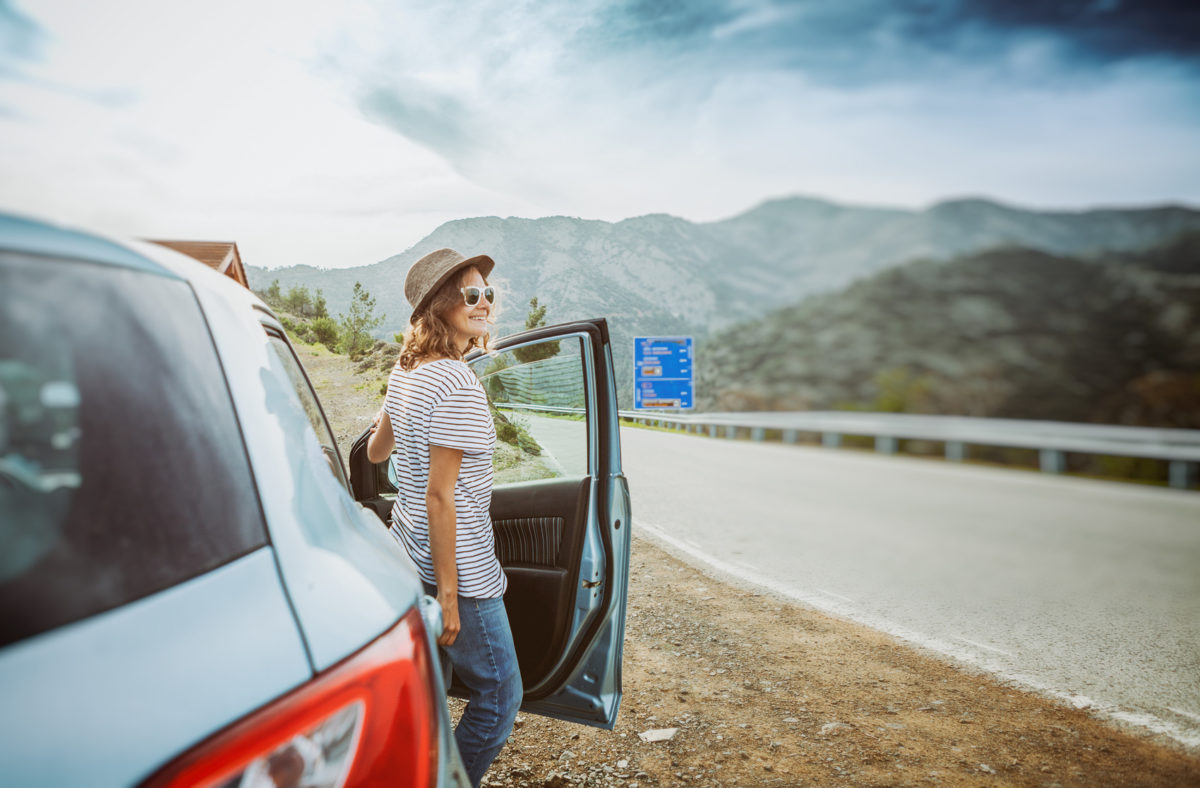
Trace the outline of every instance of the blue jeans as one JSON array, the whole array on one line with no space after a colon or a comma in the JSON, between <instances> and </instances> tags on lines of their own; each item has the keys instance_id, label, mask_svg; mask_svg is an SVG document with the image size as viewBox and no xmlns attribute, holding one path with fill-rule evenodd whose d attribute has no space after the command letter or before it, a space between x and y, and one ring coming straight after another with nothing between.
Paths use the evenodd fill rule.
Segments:
<instances>
[{"instance_id":1,"label":"blue jeans","mask_svg":"<svg viewBox=\"0 0 1200 788\"><path fill-rule=\"evenodd\" d=\"M453 645L442 648L456 674L469 691L468 703L455 730L455 739L465 768L473 786L478 786L487 770L508 739L523 696L523 687L511 631L502 598L478 599L459 595L458 599L460 631ZM436 597L436 589L426 583L426 592Z\"/></svg>"}]
</instances>

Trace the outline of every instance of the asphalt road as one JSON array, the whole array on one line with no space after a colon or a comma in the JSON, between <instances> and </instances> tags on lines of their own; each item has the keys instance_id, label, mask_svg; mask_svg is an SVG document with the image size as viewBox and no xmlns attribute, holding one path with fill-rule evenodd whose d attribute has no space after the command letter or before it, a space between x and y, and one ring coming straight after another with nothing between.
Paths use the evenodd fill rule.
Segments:
<instances>
[{"instance_id":1,"label":"asphalt road","mask_svg":"<svg viewBox=\"0 0 1200 788\"><path fill-rule=\"evenodd\" d=\"M1104 482L843 450L738 441L629 428L622 429L624 466L631 490L635 528L742 582L753 583L834 614L857 621L1079 705L1162 732L1192 747L1200 746L1200 493ZM560 439L551 419L530 418L534 434L551 446Z\"/></svg>"}]
</instances>

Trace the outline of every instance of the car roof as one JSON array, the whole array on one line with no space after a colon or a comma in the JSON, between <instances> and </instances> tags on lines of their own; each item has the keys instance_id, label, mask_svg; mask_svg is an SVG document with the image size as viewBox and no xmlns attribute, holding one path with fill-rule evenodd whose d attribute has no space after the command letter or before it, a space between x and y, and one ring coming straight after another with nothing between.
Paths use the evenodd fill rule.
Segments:
<instances>
[{"instance_id":1,"label":"car roof","mask_svg":"<svg viewBox=\"0 0 1200 788\"><path fill-rule=\"evenodd\" d=\"M102 236L50 223L42 220L10 214L0 213L0 249L42 255L50 255L77 259L177 278L178 274L117 242Z\"/></svg>"}]
</instances>

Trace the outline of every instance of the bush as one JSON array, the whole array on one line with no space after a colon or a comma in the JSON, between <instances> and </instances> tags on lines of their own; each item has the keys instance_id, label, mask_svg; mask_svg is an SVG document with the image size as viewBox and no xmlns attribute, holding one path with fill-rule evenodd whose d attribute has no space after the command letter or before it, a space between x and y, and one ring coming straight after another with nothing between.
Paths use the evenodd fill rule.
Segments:
<instances>
[{"instance_id":1,"label":"bush","mask_svg":"<svg viewBox=\"0 0 1200 788\"><path fill-rule=\"evenodd\" d=\"M295 321L288 317L281 315L279 318L281 324L290 338L295 342L300 342L306 344L312 344L315 340L308 324L304 322Z\"/></svg>"},{"instance_id":2,"label":"bush","mask_svg":"<svg viewBox=\"0 0 1200 788\"><path fill-rule=\"evenodd\" d=\"M511 421L493 407L491 410L498 440L502 442L518 448L531 455L536 456L541 454L541 447L523 428Z\"/></svg>"},{"instance_id":3,"label":"bush","mask_svg":"<svg viewBox=\"0 0 1200 788\"><path fill-rule=\"evenodd\" d=\"M336 352L337 347L340 336L339 328L337 322L331 318L326 316L317 318L310 323L309 329L316 342L318 342L330 350Z\"/></svg>"}]
</instances>

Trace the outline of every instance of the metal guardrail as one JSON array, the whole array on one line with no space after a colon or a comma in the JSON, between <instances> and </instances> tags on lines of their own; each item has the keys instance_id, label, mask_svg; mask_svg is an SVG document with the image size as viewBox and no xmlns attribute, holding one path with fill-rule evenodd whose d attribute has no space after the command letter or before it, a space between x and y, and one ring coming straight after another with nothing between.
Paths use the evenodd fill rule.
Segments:
<instances>
[{"instance_id":1,"label":"metal guardrail","mask_svg":"<svg viewBox=\"0 0 1200 788\"><path fill-rule=\"evenodd\" d=\"M686 414L647 413L642 411L619 411L622 419L691 431L707 432L711 436L737 437L739 429L748 431L751 439L764 440L767 431L780 431L783 442L796 443L801 434L819 434L823 445L837 447L845 435L874 437L877 451L895 454L900 439L924 440L945 443L945 457L955 462L966 458L968 445L997 446L1038 450L1042 471L1064 472L1066 452L1169 460L1169 479L1172 487L1189 488L1195 484L1200 456L1200 430L1153 428L1059 422L903 414L840 412L758 412Z\"/></svg>"},{"instance_id":2,"label":"metal guardrail","mask_svg":"<svg viewBox=\"0 0 1200 788\"><path fill-rule=\"evenodd\" d=\"M943 442L947 460L962 461L967 457L968 445L995 446L1038 450L1041 470L1058 474L1066 470L1066 452L1168 460L1170 486L1185 489L1195 486L1200 458L1200 430L1153 428L1061 422L902 414L843 412L751 412L686 414L620 410L620 419L734 439L744 430L752 440L765 440L768 431L779 432L784 443L797 443L802 434L819 435L824 446L837 447L845 435L874 437L877 452L896 453L901 439ZM519 404L497 403L497 407L563 413L582 413L583 409Z\"/></svg>"}]
</instances>

